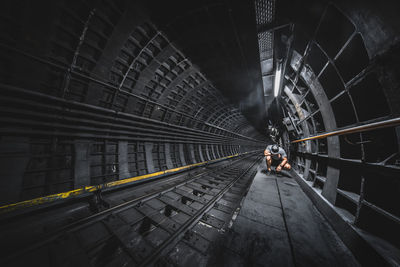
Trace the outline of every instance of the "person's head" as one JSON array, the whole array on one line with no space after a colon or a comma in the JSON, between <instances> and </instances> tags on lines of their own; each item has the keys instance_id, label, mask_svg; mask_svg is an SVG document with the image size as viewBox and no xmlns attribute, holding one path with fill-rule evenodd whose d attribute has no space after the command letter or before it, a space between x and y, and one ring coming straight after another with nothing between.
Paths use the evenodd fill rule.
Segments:
<instances>
[{"instance_id":1,"label":"person's head","mask_svg":"<svg viewBox=\"0 0 400 267\"><path fill-rule=\"evenodd\" d=\"M271 152L274 153L278 153L279 151L279 146L275 144L275 146L274 144L271 148Z\"/></svg>"}]
</instances>

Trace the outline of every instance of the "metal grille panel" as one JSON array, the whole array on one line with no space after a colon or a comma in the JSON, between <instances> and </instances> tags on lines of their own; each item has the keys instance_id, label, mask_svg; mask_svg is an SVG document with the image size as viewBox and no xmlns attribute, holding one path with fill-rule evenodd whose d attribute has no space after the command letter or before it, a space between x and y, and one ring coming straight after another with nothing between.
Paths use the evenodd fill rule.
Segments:
<instances>
[{"instance_id":1,"label":"metal grille panel","mask_svg":"<svg viewBox=\"0 0 400 267\"><path fill-rule=\"evenodd\" d=\"M257 27L259 28L263 26L267 25L273 22L275 13L275 0L255 0L256 17ZM260 55L261 61L273 57L273 33L269 32L263 32L258 34L259 45Z\"/></svg>"}]
</instances>

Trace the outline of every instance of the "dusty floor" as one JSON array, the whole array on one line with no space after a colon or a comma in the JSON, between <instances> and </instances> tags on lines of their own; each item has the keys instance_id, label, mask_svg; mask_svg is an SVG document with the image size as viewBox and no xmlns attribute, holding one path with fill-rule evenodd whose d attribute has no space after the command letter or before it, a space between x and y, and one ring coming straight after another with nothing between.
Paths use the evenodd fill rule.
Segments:
<instances>
[{"instance_id":1,"label":"dusty floor","mask_svg":"<svg viewBox=\"0 0 400 267\"><path fill-rule=\"evenodd\" d=\"M230 231L216 249L217 254L210 263L211 266L336 266L359 266L357 261L309 199L288 172L283 175L268 173L264 162L260 166L239 213Z\"/></svg>"}]
</instances>

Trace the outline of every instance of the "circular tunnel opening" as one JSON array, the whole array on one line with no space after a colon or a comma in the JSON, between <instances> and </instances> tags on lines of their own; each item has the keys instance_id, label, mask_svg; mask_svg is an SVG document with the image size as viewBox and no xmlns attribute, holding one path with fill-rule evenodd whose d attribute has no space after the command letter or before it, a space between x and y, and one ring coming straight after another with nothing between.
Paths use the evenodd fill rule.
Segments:
<instances>
[{"instance_id":1,"label":"circular tunnel opening","mask_svg":"<svg viewBox=\"0 0 400 267\"><path fill-rule=\"evenodd\" d=\"M374 1L304 1L272 0L137 1L117 0L91 1L40 1L21 0L1 3L0 68L0 107L1 111L0 144L0 208L21 207L62 200L95 191L112 191L119 186L144 179L150 180L189 171L189 178L201 168L208 170L214 166L262 152L268 144L277 143L287 152L293 175L300 186L362 263L369 262L365 254L376 254L386 262L399 261L400 238L395 234L400 228L400 141L399 46L400 26L395 2L378 3ZM210 182L193 191L190 196L199 198L222 184ZM94 197L99 212L107 206L100 194ZM369 250L362 251L350 241L359 239ZM158 224L146 218L146 232ZM187 206L195 201L186 196L184 201ZM167 209L166 214L175 215L175 210Z\"/></svg>"}]
</instances>

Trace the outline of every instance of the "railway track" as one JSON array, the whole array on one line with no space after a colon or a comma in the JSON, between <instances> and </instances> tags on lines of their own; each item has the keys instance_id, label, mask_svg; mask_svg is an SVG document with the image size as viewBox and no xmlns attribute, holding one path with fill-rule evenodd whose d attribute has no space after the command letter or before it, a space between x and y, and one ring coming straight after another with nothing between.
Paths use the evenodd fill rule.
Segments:
<instances>
[{"instance_id":1,"label":"railway track","mask_svg":"<svg viewBox=\"0 0 400 267\"><path fill-rule=\"evenodd\" d=\"M241 200L247 191L256 171L255 164L260 160L259 156L251 155L233 161L229 164L190 177L179 183L172 186L151 192L85 217L63 226L41 238L41 240L27 246L23 246L10 254L3 257L3 266L22 266L37 264L44 266L154 266L163 265L178 266L189 265L191 260L198 265L206 265L208 252L212 247L213 242L227 229L233 217L238 210Z\"/></svg>"}]
</instances>

